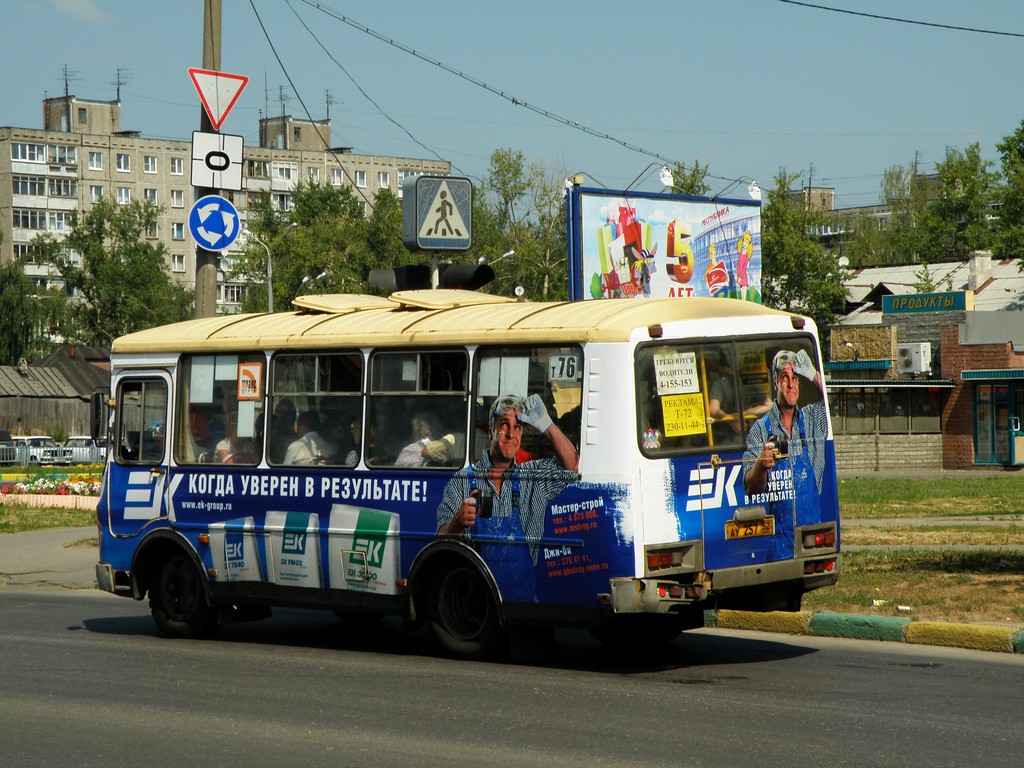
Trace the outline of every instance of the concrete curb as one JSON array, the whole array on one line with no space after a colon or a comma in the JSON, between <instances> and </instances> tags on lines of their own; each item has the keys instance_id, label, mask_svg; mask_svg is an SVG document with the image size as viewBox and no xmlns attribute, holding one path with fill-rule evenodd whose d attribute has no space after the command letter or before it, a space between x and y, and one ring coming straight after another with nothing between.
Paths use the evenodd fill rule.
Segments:
<instances>
[{"instance_id":1,"label":"concrete curb","mask_svg":"<svg viewBox=\"0 0 1024 768\"><path fill-rule=\"evenodd\" d=\"M1024 629L1017 627L1007 627L935 621L913 621L909 619L803 611L797 612L771 612L759 613L729 610L705 611L705 626L725 629L759 631L797 635L883 641L951 647L1006 653L1024 653Z\"/></svg>"}]
</instances>

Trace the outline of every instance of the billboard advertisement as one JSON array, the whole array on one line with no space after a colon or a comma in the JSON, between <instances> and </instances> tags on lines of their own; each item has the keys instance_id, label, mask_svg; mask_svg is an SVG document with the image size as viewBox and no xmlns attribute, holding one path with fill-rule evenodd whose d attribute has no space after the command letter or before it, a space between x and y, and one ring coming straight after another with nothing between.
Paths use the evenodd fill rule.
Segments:
<instances>
[{"instance_id":1,"label":"billboard advertisement","mask_svg":"<svg viewBox=\"0 0 1024 768\"><path fill-rule=\"evenodd\" d=\"M727 297L761 303L761 202L753 200L711 199L677 195L624 192L573 187L569 190L568 211L569 229L570 299L669 297Z\"/></svg>"}]
</instances>

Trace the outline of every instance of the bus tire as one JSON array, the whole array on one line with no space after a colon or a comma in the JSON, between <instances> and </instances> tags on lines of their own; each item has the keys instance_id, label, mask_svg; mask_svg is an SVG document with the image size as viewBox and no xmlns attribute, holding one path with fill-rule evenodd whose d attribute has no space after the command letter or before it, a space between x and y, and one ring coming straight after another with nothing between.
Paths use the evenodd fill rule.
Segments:
<instances>
[{"instance_id":1,"label":"bus tire","mask_svg":"<svg viewBox=\"0 0 1024 768\"><path fill-rule=\"evenodd\" d=\"M458 564L450 569L441 572L435 577L429 623L436 639L448 653L461 657L477 659L491 659L502 655L508 648L507 634L500 624L497 608L488 586L477 570L468 565Z\"/></svg>"},{"instance_id":2,"label":"bus tire","mask_svg":"<svg viewBox=\"0 0 1024 768\"><path fill-rule=\"evenodd\" d=\"M200 573L190 558L181 551L170 554L160 565L156 580L151 586L149 592L150 609L157 624L167 636L178 638L207 638L215 633L219 625L216 610L207 602L203 581L204 575Z\"/></svg>"}]
</instances>

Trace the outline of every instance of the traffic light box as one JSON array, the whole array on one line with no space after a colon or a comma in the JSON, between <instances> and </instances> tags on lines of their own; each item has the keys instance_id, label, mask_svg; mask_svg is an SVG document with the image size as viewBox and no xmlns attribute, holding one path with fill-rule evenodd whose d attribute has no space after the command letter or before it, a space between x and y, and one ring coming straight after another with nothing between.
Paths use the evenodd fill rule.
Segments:
<instances>
[{"instance_id":1,"label":"traffic light box","mask_svg":"<svg viewBox=\"0 0 1024 768\"><path fill-rule=\"evenodd\" d=\"M389 292L419 289L428 289L432 287L430 265L421 264L392 268L380 268L369 270L368 281L373 285ZM476 290L492 281L496 275L488 264L447 264L443 263L438 265L438 288Z\"/></svg>"}]
</instances>

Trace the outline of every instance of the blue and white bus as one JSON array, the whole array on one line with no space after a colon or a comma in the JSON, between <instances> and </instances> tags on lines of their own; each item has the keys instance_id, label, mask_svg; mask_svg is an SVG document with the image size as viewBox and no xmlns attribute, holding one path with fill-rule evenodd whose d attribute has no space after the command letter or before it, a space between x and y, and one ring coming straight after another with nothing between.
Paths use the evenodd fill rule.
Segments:
<instances>
[{"instance_id":1,"label":"blue and white bus","mask_svg":"<svg viewBox=\"0 0 1024 768\"><path fill-rule=\"evenodd\" d=\"M163 326L116 339L112 351L111 447L98 509L100 589L149 603L158 626L170 636L210 636L221 623L263 617L278 605L327 610L351 619L391 615L430 626L444 648L460 656L491 656L505 648L510 630L556 627L587 628L605 642L659 643L702 624L705 609L797 610L804 592L835 583L841 565L835 460L815 326L806 318L735 300L709 299L538 303L457 290L401 291L387 297L333 295L301 297L292 312L227 316Z\"/></svg>"}]
</instances>

